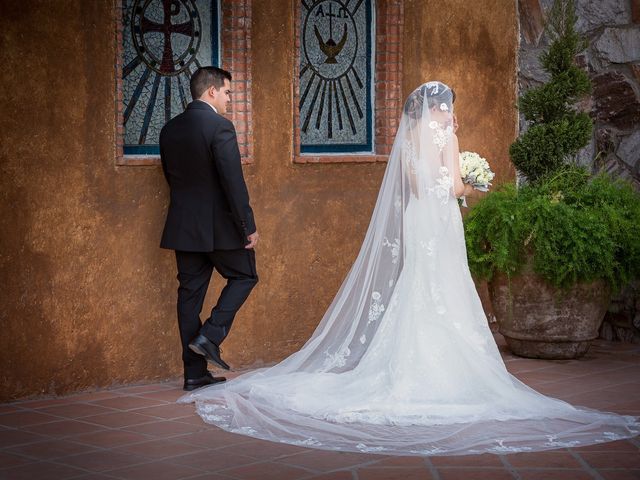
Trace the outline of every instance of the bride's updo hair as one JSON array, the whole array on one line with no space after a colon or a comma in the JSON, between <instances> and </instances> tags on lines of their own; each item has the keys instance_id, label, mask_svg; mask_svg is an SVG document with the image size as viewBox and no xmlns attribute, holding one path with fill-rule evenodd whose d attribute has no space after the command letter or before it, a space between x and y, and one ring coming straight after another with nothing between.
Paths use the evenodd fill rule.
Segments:
<instances>
[{"instance_id":1,"label":"bride's updo hair","mask_svg":"<svg viewBox=\"0 0 640 480\"><path fill-rule=\"evenodd\" d=\"M433 81L424 84L419 87L410 94L404 106L404 113L412 120L417 120L422 117L425 98L426 98L428 108L447 109L449 112L455 100L455 92L449 86L437 81Z\"/></svg>"}]
</instances>

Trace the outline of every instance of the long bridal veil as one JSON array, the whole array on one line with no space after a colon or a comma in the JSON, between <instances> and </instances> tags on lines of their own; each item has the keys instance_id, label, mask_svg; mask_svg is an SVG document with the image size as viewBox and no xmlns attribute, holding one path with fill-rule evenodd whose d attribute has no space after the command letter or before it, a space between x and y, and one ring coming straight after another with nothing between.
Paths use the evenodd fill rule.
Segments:
<instances>
[{"instance_id":1,"label":"long bridal veil","mask_svg":"<svg viewBox=\"0 0 640 480\"><path fill-rule=\"evenodd\" d=\"M497 453L540 450L597 443L638 435L638 419L579 407L539 394L508 373L495 344L468 269L460 211L453 191L458 159L452 128L453 96L451 89L440 82L428 82L414 91L407 100L371 220L360 253L313 335L301 349L273 367L253 371L230 381L186 395L180 402L194 402L203 421L233 432L269 440L324 449L410 455L446 455L490 452Z\"/></svg>"}]
</instances>

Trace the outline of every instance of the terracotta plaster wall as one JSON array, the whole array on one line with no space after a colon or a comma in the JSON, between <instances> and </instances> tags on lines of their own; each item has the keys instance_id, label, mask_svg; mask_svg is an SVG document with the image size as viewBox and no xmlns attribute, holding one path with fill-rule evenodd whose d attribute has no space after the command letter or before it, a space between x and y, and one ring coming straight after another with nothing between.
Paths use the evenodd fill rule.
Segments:
<instances>
[{"instance_id":1,"label":"terracotta plaster wall","mask_svg":"<svg viewBox=\"0 0 640 480\"><path fill-rule=\"evenodd\" d=\"M55 2L4 2L0 24L0 58L2 62L0 108L0 216L0 325L0 401L44 394L60 394L123 383L175 377L181 374L175 312L175 270L172 252L157 248L167 204L167 190L159 167L115 167L115 130L114 27L111 1L62 0ZM260 283L241 312L225 345L225 356L237 368L274 363L302 345L314 329L354 259L368 223L384 168L381 164L292 165L293 5L291 0L255 0L252 5L254 164L244 167L262 240L258 252ZM454 84L460 96L461 137L464 145L500 159L499 173L506 179L509 175L505 152L516 126L511 85L515 82L515 6L482 0L476 8L461 0L407 1L403 89L406 93L437 70L439 78ZM447 8L445 31L416 18L427 13L430 2ZM222 282L215 276L206 304L209 309ZM432 49L417 48L419 43L450 46L449 53ZM461 58L450 53L462 47Z\"/></svg>"}]
</instances>

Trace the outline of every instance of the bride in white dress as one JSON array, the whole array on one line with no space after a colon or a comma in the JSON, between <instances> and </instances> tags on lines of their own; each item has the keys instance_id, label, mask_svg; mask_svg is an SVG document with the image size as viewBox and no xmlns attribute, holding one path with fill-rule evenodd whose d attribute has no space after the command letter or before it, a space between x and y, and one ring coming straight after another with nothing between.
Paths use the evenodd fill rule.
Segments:
<instances>
[{"instance_id":1,"label":"bride in white dress","mask_svg":"<svg viewBox=\"0 0 640 480\"><path fill-rule=\"evenodd\" d=\"M359 255L314 334L301 349L273 367L250 372L224 384L209 387L183 397L180 402L194 402L204 421L229 431L263 439L324 449L410 455L443 455L532 451L590 444L632 437L640 430L638 419L574 406L536 392L508 373L492 336L468 268L462 221L457 198L469 188L460 180L457 139L452 129L453 99L452 89L439 82L425 83L408 97L370 224Z\"/></svg>"}]
</instances>

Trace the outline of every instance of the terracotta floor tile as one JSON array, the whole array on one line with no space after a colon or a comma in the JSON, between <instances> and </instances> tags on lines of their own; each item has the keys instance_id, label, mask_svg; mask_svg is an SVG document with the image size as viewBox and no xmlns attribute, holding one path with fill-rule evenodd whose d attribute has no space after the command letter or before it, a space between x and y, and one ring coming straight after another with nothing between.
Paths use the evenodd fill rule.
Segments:
<instances>
[{"instance_id":1,"label":"terracotta floor tile","mask_svg":"<svg viewBox=\"0 0 640 480\"><path fill-rule=\"evenodd\" d=\"M517 470L521 480L593 480L593 476L589 473L583 470L560 470L550 469L530 470L525 469L521 470Z\"/></svg>"},{"instance_id":2,"label":"terracotta floor tile","mask_svg":"<svg viewBox=\"0 0 640 480\"><path fill-rule=\"evenodd\" d=\"M177 480L192 477L202 472L200 470L194 469L187 466L174 464L160 461L155 461L149 463L141 464L110 471L109 475L113 476L120 479L133 480Z\"/></svg>"},{"instance_id":3,"label":"terracotta floor tile","mask_svg":"<svg viewBox=\"0 0 640 480\"><path fill-rule=\"evenodd\" d=\"M204 430L184 435L180 435L172 438L173 440L199 446L201 445L210 448L221 448L230 446L255 442L255 439L240 435L227 432L217 428L209 428Z\"/></svg>"},{"instance_id":4,"label":"terracotta floor tile","mask_svg":"<svg viewBox=\"0 0 640 480\"><path fill-rule=\"evenodd\" d=\"M186 465L190 467L205 471L214 472L219 472L223 470L257 462L254 458L242 455L229 453L223 454L217 454L216 451L207 450L200 452L174 457L166 461L180 465Z\"/></svg>"},{"instance_id":5,"label":"terracotta floor tile","mask_svg":"<svg viewBox=\"0 0 640 480\"><path fill-rule=\"evenodd\" d=\"M86 403L73 403L69 404L65 404L46 407L38 409L39 412L69 418L78 418L107 413L113 413L115 410L99 406Z\"/></svg>"},{"instance_id":6,"label":"terracotta floor tile","mask_svg":"<svg viewBox=\"0 0 640 480\"><path fill-rule=\"evenodd\" d=\"M111 428L119 428L154 422L158 420L157 418L148 416L133 412L116 411L116 412L103 414L86 417L82 419L83 421L100 425Z\"/></svg>"},{"instance_id":7,"label":"terracotta floor tile","mask_svg":"<svg viewBox=\"0 0 640 480\"><path fill-rule=\"evenodd\" d=\"M128 453L143 456L152 459L163 459L197 452L206 450L206 447L200 447L163 439L156 439L148 441L142 442L117 448L116 450L124 453Z\"/></svg>"},{"instance_id":8,"label":"terracotta floor tile","mask_svg":"<svg viewBox=\"0 0 640 480\"><path fill-rule=\"evenodd\" d=\"M233 468L224 470L223 474L230 475L241 480L294 480L310 476L311 472L307 470L276 463L267 463L262 463Z\"/></svg>"},{"instance_id":9,"label":"terracotta floor tile","mask_svg":"<svg viewBox=\"0 0 640 480\"><path fill-rule=\"evenodd\" d=\"M146 398L135 396L124 395L119 397L96 401L90 402L93 404L113 409L125 411L135 409L159 405L163 404L166 402L150 398Z\"/></svg>"},{"instance_id":10,"label":"terracotta floor tile","mask_svg":"<svg viewBox=\"0 0 640 480\"><path fill-rule=\"evenodd\" d=\"M195 477L189 477L189 480L229 480L233 478L226 475L213 473L202 473L204 474L193 476ZM283 479L281 480L285 480L287 479Z\"/></svg>"},{"instance_id":11,"label":"terracotta floor tile","mask_svg":"<svg viewBox=\"0 0 640 480\"><path fill-rule=\"evenodd\" d=\"M8 468L20 465L27 463L32 463L31 460L21 456L12 454L7 452L0 452L0 469Z\"/></svg>"},{"instance_id":12,"label":"terracotta floor tile","mask_svg":"<svg viewBox=\"0 0 640 480\"><path fill-rule=\"evenodd\" d=\"M635 452L640 454L640 448L628 440L620 440L618 441L602 443L571 449L579 453L586 452L618 451L621 452Z\"/></svg>"},{"instance_id":13,"label":"terracotta floor tile","mask_svg":"<svg viewBox=\"0 0 640 480\"><path fill-rule=\"evenodd\" d=\"M51 415L29 410L22 411L7 413L0 415L0 425L2 425L13 428L20 428L32 425L36 425L60 420L60 418Z\"/></svg>"},{"instance_id":14,"label":"terracotta floor tile","mask_svg":"<svg viewBox=\"0 0 640 480\"><path fill-rule=\"evenodd\" d=\"M90 392L81 393L68 398L72 399L75 402L92 402L115 398L124 395L115 391L104 390L100 391Z\"/></svg>"},{"instance_id":15,"label":"terracotta floor tile","mask_svg":"<svg viewBox=\"0 0 640 480\"><path fill-rule=\"evenodd\" d=\"M24 431L22 430L9 429L5 430L0 430L0 448L17 445L36 442L46 439L44 436L29 432Z\"/></svg>"},{"instance_id":16,"label":"terracotta floor tile","mask_svg":"<svg viewBox=\"0 0 640 480\"><path fill-rule=\"evenodd\" d=\"M89 473L81 475L77 477L73 476L72 480L114 480L114 478L116 477L104 475L106 474L95 473L91 472L93 473Z\"/></svg>"},{"instance_id":17,"label":"terracotta floor tile","mask_svg":"<svg viewBox=\"0 0 640 480\"><path fill-rule=\"evenodd\" d=\"M590 374L588 377L588 381L597 383L597 384L609 387L624 384L628 384L630 380L634 378L637 373L637 367L634 365L625 365L625 366L609 371ZM628 388L622 387L626 390Z\"/></svg>"},{"instance_id":18,"label":"terracotta floor tile","mask_svg":"<svg viewBox=\"0 0 640 480\"><path fill-rule=\"evenodd\" d=\"M170 390L174 389L174 386L168 383L153 383L155 384L139 385L135 385L121 388L115 390L116 392L128 395L134 395L162 391Z\"/></svg>"},{"instance_id":19,"label":"terracotta floor tile","mask_svg":"<svg viewBox=\"0 0 640 480\"><path fill-rule=\"evenodd\" d=\"M564 399L573 405L580 406L607 411L612 411L613 404L617 402L619 397L614 396L610 393L600 390L580 394L564 396Z\"/></svg>"},{"instance_id":20,"label":"terracotta floor tile","mask_svg":"<svg viewBox=\"0 0 640 480\"><path fill-rule=\"evenodd\" d=\"M382 459L376 462L373 466L378 467L421 467L426 465L425 458L417 456L399 456L397 457L392 456L388 457L382 457Z\"/></svg>"},{"instance_id":21,"label":"terracotta floor tile","mask_svg":"<svg viewBox=\"0 0 640 480\"><path fill-rule=\"evenodd\" d=\"M450 456L432 457L430 459L433 465L437 467L497 467L501 468L504 466L500 459L497 455L489 454L485 454L481 455Z\"/></svg>"},{"instance_id":22,"label":"terracotta floor tile","mask_svg":"<svg viewBox=\"0 0 640 480\"><path fill-rule=\"evenodd\" d=\"M27 427L26 430L38 434L56 437L63 437L98 431L104 429L100 426L77 420L63 420L55 422Z\"/></svg>"},{"instance_id":23,"label":"terracotta floor tile","mask_svg":"<svg viewBox=\"0 0 640 480\"><path fill-rule=\"evenodd\" d=\"M152 437L132 432L117 430L102 430L100 431L69 437L67 438L76 442L103 448L122 447L131 444L150 440Z\"/></svg>"},{"instance_id":24,"label":"terracotta floor tile","mask_svg":"<svg viewBox=\"0 0 640 480\"><path fill-rule=\"evenodd\" d=\"M195 425L173 421L156 420L155 422L126 427L126 430L134 432L148 435L164 437L175 436L182 434L197 432L206 428L206 425Z\"/></svg>"},{"instance_id":25,"label":"terracotta floor tile","mask_svg":"<svg viewBox=\"0 0 640 480\"><path fill-rule=\"evenodd\" d=\"M617 468L640 469L640 455L635 454L631 454L628 452L618 452L614 451L608 452L586 452L582 451L579 454L588 464L595 468Z\"/></svg>"},{"instance_id":26,"label":"terracotta floor tile","mask_svg":"<svg viewBox=\"0 0 640 480\"><path fill-rule=\"evenodd\" d=\"M98 450L74 456L67 457L57 460L57 463L61 463L67 465L94 472L104 472L130 466L136 464L149 462L143 457L107 450Z\"/></svg>"},{"instance_id":27,"label":"terracotta floor tile","mask_svg":"<svg viewBox=\"0 0 640 480\"><path fill-rule=\"evenodd\" d=\"M543 370L539 370L520 373L515 375L517 378L528 385L539 385L547 383L563 382L573 377L567 374L557 373L550 369L545 369Z\"/></svg>"},{"instance_id":28,"label":"terracotta floor tile","mask_svg":"<svg viewBox=\"0 0 640 480\"><path fill-rule=\"evenodd\" d=\"M433 478L432 474L426 466L418 468L417 467L405 468L395 467L381 468L362 468L357 470L358 480L429 480Z\"/></svg>"},{"instance_id":29,"label":"terracotta floor tile","mask_svg":"<svg viewBox=\"0 0 640 480\"><path fill-rule=\"evenodd\" d=\"M14 413L22 410L23 409L18 406L10 404L0 404L0 415L7 413Z\"/></svg>"},{"instance_id":30,"label":"terracotta floor tile","mask_svg":"<svg viewBox=\"0 0 640 480\"><path fill-rule=\"evenodd\" d=\"M542 384L537 387L541 392L547 395L563 399L571 397L575 398L578 394L583 396L586 394L600 391L605 387L595 384L585 383L568 380L567 381Z\"/></svg>"},{"instance_id":31,"label":"terracotta floor tile","mask_svg":"<svg viewBox=\"0 0 640 480\"><path fill-rule=\"evenodd\" d=\"M173 403L187 392L185 392L180 389L161 391L141 394L135 395L142 398L149 399L171 403Z\"/></svg>"},{"instance_id":32,"label":"terracotta floor tile","mask_svg":"<svg viewBox=\"0 0 640 480\"><path fill-rule=\"evenodd\" d=\"M40 462L22 465L8 469L0 470L0 480L64 480L78 476L86 472L80 469L69 466L46 462Z\"/></svg>"},{"instance_id":33,"label":"terracotta floor tile","mask_svg":"<svg viewBox=\"0 0 640 480\"><path fill-rule=\"evenodd\" d=\"M254 458L260 461L272 460L298 454L307 451L307 449L291 445L257 440L254 440L244 443L240 446L234 445L216 449L216 453L220 454L237 452L241 450L243 454Z\"/></svg>"},{"instance_id":34,"label":"terracotta floor tile","mask_svg":"<svg viewBox=\"0 0 640 480\"><path fill-rule=\"evenodd\" d=\"M353 467L358 466L366 466L373 463L378 460L377 455L372 455L344 452L336 452L320 450L310 450L300 454L287 457L277 462L319 471L326 471Z\"/></svg>"},{"instance_id":35,"label":"terracotta floor tile","mask_svg":"<svg viewBox=\"0 0 640 480\"><path fill-rule=\"evenodd\" d=\"M48 440L46 441L17 446L8 449L9 452L24 455L35 458L37 460L50 460L56 458L83 453L90 451L95 450L95 447L77 443L66 440Z\"/></svg>"},{"instance_id":36,"label":"terracotta floor tile","mask_svg":"<svg viewBox=\"0 0 640 480\"><path fill-rule=\"evenodd\" d=\"M353 476L351 472L345 471L340 471L331 473L321 474L316 476L308 477L311 480L353 480Z\"/></svg>"},{"instance_id":37,"label":"terracotta floor tile","mask_svg":"<svg viewBox=\"0 0 640 480\"><path fill-rule=\"evenodd\" d=\"M510 454L505 458L509 464L516 468L559 468L582 469L581 464L568 452L548 451L550 452L520 453Z\"/></svg>"},{"instance_id":38,"label":"terracotta floor tile","mask_svg":"<svg viewBox=\"0 0 640 480\"><path fill-rule=\"evenodd\" d=\"M193 425L201 425L204 423L202 419L194 412L193 411L192 415L186 417L176 418L175 421L186 423Z\"/></svg>"},{"instance_id":39,"label":"terracotta floor tile","mask_svg":"<svg viewBox=\"0 0 640 480\"><path fill-rule=\"evenodd\" d=\"M514 480L516 477L506 470L502 469L482 468L484 469L457 468L453 467L443 467L437 469L441 480Z\"/></svg>"},{"instance_id":40,"label":"terracotta floor tile","mask_svg":"<svg viewBox=\"0 0 640 480\"><path fill-rule=\"evenodd\" d=\"M165 419L174 419L196 415L192 405L188 405L171 403L171 404L141 408L134 411L138 413Z\"/></svg>"},{"instance_id":41,"label":"terracotta floor tile","mask_svg":"<svg viewBox=\"0 0 640 480\"><path fill-rule=\"evenodd\" d=\"M598 473L606 480L636 480L640 479L640 470L598 470Z\"/></svg>"},{"instance_id":42,"label":"terracotta floor tile","mask_svg":"<svg viewBox=\"0 0 640 480\"><path fill-rule=\"evenodd\" d=\"M39 409L44 407L48 407L65 404L74 403L75 399L72 397L56 397L52 398L46 398L30 400L26 400L15 403L14 405L25 409Z\"/></svg>"},{"instance_id":43,"label":"terracotta floor tile","mask_svg":"<svg viewBox=\"0 0 640 480\"><path fill-rule=\"evenodd\" d=\"M518 357L511 360L504 361L509 372L513 374L519 373L539 371L551 367L547 362L529 359L525 359Z\"/></svg>"}]
</instances>

